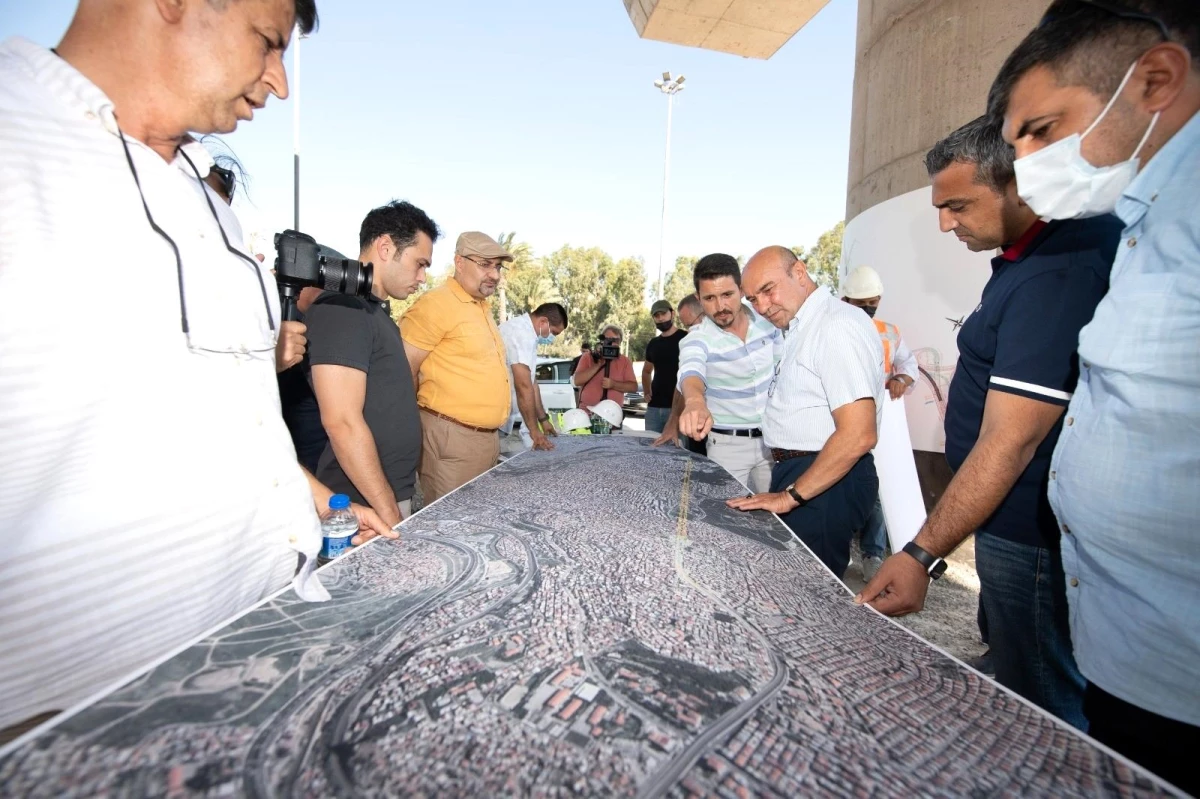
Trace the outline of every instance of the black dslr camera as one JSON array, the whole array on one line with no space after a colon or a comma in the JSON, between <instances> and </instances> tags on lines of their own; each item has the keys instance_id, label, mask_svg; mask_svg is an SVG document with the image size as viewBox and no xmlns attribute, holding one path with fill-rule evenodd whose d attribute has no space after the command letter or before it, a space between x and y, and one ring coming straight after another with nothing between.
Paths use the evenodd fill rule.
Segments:
<instances>
[{"instance_id":1,"label":"black dslr camera","mask_svg":"<svg viewBox=\"0 0 1200 799\"><path fill-rule=\"evenodd\" d=\"M276 252L275 273L280 295L282 319L293 320L297 317L296 299L302 289L312 286L331 291L362 297L370 297L373 281L373 265L341 257L335 252L318 244L313 237L293 230L287 230L274 236Z\"/></svg>"},{"instance_id":2,"label":"black dslr camera","mask_svg":"<svg viewBox=\"0 0 1200 799\"><path fill-rule=\"evenodd\" d=\"M594 360L600 360L611 361L617 359L620 355L620 348L619 339L610 337L606 337L601 339L591 353Z\"/></svg>"}]
</instances>

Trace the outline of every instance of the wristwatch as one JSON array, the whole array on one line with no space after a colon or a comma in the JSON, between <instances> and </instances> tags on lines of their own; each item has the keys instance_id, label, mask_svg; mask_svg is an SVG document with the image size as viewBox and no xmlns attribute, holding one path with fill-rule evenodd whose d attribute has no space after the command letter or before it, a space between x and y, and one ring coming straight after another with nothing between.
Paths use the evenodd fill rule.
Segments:
<instances>
[{"instance_id":1,"label":"wristwatch","mask_svg":"<svg viewBox=\"0 0 1200 799\"><path fill-rule=\"evenodd\" d=\"M941 577L946 570L948 565L944 559L935 556L925 550L914 542L910 541L903 547L903 551L918 561L926 570L931 580L935 580Z\"/></svg>"},{"instance_id":2,"label":"wristwatch","mask_svg":"<svg viewBox=\"0 0 1200 799\"><path fill-rule=\"evenodd\" d=\"M805 499L798 493L793 485L789 485L785 490L798 504L798 507L803 507L807 505L809 500Z\"/></svg>"}]
</instances>

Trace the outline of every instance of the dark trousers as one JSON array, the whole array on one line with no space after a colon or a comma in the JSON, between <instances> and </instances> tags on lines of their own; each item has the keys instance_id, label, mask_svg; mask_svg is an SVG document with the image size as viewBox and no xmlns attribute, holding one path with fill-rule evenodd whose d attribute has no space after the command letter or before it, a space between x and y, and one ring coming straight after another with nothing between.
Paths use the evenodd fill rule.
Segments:
<instances>
[{"instance_id":1,"label":"dark trousers","mask_svg":"<svg viewBox=\"0 0 1200 799\"><path fill-rule=\"evenodd\" d=\"M1089 724L1089 735L1189 794L1200 796L1200 773L1191 759L1200 749L1200 727L1159 715L1119 699L1090 682L1086 686L1083 709Z\"/></svg>"},{"instance_id":2,"label":"dark trousers","mask_svg":"<svg viewBox=\"0 0 1200 799\"><path fill-rule=\"evenodd\" d=\"M1058 550L1019 543L981 532L976 535L976 566L981 585L980 595L997 682L1081 730L1088 729L1083 709L1084 679L1074 660L1069 627L1068 605L1061 556Z\"/></svg>"},{"instance_id":3,"label":"dark trousers","mask_svg":"<svg viewBox=\"0 0 1200 799\"><path fill-rule=\"evenodd\" d=\"M782 520L840 580L848 567L852 537L866 524L878 495L878 482L872 454L867 454L860 459L841 480L803 506L780 516ZM812 464L817 455L811 455L784 460L775 464L772 472L771 491L778 492L795 482Z\"/></svg>"}]
</instances>

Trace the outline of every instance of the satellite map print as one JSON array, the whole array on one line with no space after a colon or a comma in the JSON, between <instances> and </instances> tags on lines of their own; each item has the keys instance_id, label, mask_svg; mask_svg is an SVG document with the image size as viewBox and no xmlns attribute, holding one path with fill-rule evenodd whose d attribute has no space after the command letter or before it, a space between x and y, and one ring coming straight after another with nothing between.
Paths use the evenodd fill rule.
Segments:
<instances>
[{"instance_id":1,"label":"satellite map print","mask_svg":"<svg viewBox=\"0 0 1200 799\"><path fill-rule=\"evenodd\" d=\"M400 541L376 541L336 561L320 572L333 601L310 605L286 591L17 747L0 759L0 793L13 796L658 796L1147 796L1168 793L1165 786L866 608L854 606L847 591L772 515L731 512L723 501L746 490L717 465L674 448L652 449L645 438L598 437L558 438L555 451L523 453L407 520Z\"/></svg>"}]
</instances>

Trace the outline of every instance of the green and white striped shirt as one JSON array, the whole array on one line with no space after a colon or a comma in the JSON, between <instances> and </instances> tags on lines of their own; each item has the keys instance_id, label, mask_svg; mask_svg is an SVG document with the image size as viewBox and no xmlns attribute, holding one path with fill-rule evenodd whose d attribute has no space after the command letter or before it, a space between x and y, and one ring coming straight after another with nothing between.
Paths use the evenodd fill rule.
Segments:
<instances>
[{"instance_id":1,"label":"green and white striped shirt","mask_svg":"<svg viewBox=\"0 0 1200 799\"><path fill-rule=\"evenodd\" d=\"M782 350L783 334L770 322L756 313L748 304L742 303L750 319L745 342L733 333L722 329L708 317L680 343L679 387L688 376L698 377L705 384L707 405L716 429L750 429L760 427L762 415L767 405L769 388Z\"/></svg>"}]
</instances>

